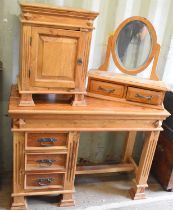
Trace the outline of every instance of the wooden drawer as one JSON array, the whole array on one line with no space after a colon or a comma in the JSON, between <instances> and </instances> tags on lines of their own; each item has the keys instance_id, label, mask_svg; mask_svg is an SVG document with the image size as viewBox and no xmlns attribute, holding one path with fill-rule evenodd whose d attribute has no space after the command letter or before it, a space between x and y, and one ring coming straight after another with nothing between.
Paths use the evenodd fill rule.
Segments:
<instances>
[{"instance_id":1,"label":"wooden drawer","mask_svg":"<svg viewBox=\"0 0 173 210\"><path fill-rule=\"evenodd\" d=\"M62 190L64 183L64 174L62 173L32 173L30 174L26 174L25 177L25 189L42 189L42 188L46 189L57 188L61 188Z\"/></svg>"},{"instance_id":2,"label":"wooden drawer","mask_svg":"<svg viewBox=\"0 0 173 210\"><path fill-rule=\"evenodd\" d=\"M163 96L165 95L161 92L154 91L142 89L138 88L128 87L126 99L132 101L143 103L151 104L156 105L161 105L163 101Z\"/></svg>"},{"instance_id":3,"label":"wooden drawer","mask_svg":"<svg viewBox=\"0 0 173 210\"><path fill-rule=\"evenodd\" d=\"M65 172L66 164L66 154L60 154L56 153L52 154L43 154L33 153L29 153L25 155L25 169L26 171L39 170L55 170L63 172Z\"/></svg>"},{"instance_id":4,"label":"wooden drawer","mask_svg":"<svg viewBox=\"0 0 173 210\"><path fill-rule=\"evenodd\" d=\"M89 91L93 93L101 94L102 95L111 96L115 97L122 98L124 94L124 86L122 85L110 83L96 80L91 80L90 85L90 89Z\"/></svg>"},{"instance_id":5,"label":"wooden drawer","mask_svg":"<svg viewBox=\"0 0 173 210\"><path fill-rule=\"evenodd\" d=\"M25 141L26 139L25 146L26 149L33 148L33 147L38 149L39 148L47 148L45 149L52 147L50 148L59 147L67 147L68 135L68 133L27 133L26 136Z\"/></svg>"}]
</instances>

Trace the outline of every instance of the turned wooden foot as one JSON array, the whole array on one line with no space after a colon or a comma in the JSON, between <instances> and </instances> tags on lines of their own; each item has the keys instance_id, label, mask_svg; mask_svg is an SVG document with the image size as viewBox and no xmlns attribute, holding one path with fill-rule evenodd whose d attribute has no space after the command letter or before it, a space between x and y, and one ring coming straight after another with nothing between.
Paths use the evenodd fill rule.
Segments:
<instances>
[{"instance_id":1,"label":"turned wooden foot","mask_svg":"<svg viewBox=\"0 0 173 210\"><path fill-rule=\"evenodd\" d=\"M60 207L65 207L74 206L75 204L75 202L74 202L72 194L64 194L63 193L62 198L59 204Z\"/></svg>"},{"instance_id":2,"label":"turned wooden foot","mask_svg":"<svg viewBox=\"0 0 173 210\"><path fill-rule=\"evenodd\" d=\"M21 94L20 99L20 101L19 106L35 106L32 96L32 94Z\"/></svg>"},{"instance_id":3,"label":"turned wooden foot","mask_svg":"<svg viewBox=\"0 0 173 210\"><path fill-rule=\"evenodd\" d=\"M27 208L26 201L24 197L15 197L17 198L13 198L13 202L11 206L10 210L27 210Z\"/></svg>"},{"instance_id":4,"label":"turned wooden foot","mask_svg":"<svg viewBox=\"0 0 173 210\"><path fill-rule=\"evenodd\" d=\"M130 196L133 200L144 199L146 198L145 193L145 189L147 186L148 185L144 186L137 186L133 188L131 188L129 192L130 194Z\"/></svg>"},{"instance_id":5,"label":"turned wooden foot","mask_svg":"<svg viewBox=\"0 0 173 210\"><path fill-rule=\"evenodd\" d=\"M84 98L84 95L82 94L75 94L74 99L72 103L72 106L86 106L86 102Z\"/></svg>"}]
</instances>

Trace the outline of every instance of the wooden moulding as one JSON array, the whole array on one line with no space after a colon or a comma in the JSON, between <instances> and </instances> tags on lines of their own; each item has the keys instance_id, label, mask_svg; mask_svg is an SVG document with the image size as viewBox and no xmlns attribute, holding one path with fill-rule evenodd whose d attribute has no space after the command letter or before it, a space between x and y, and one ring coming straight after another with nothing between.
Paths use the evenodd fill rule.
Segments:
<instances>
[{"instance_id":1,"label":"wooden moulding","mask_svg":"<svg viewBox=\"0 0 173 210\"><path fill-rule=\"evenodd\" d=\"M32 191L25 192L13 193L12 196L13 197L27 196L31 196L46 195L55 195L60 194L64 193L62 194L74 193L74 190L56 190L52 191L40 191L36 192L38 191L34 191L30 192Z\"/></svg>"},{"instance_id":2,"label":"wooden moulding","mask_svg":"<svg viewBox=\"0 0 173 210\"><path fill-rule=\"evenodd\" d=\"M99 13L91 11L79 9L75 9L64 7L60 7L43 4L22 3L21 1L20 6L22 11L21 20L22 22L38 24L47 24L54 25L56 24L58 26L65 25L66 27L79 28L93 29L93 23L92 21L97 17ZM58 24L55 23L58 22ZM78 21L75 20L77 19Z\"/></svg>"}]
</instances>

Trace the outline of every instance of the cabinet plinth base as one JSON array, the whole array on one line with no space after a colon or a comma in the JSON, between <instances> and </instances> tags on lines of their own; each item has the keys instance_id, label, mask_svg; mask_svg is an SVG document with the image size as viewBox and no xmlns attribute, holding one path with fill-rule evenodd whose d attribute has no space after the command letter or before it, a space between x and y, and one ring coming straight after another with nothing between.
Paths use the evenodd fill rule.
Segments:
<instances>
[{"instance_id":1,"label":"cabinet plinth base","mask_svg":"<svg viewBox=\"0 0 173 210\"><path fill-rule=\"evenodd\" d=\"M72 101L72 106L86 106L87 105L83 94L75 94L73 102Z\"/></svg>"},{"instance_id":2,"label":"cabinet plinth base","mask_svg":"<svg viewBox=\"0 0 173 210\"><path fill-rule=\"evenodd\" d=\"M72 106L86 106L87 104L85 100L81 101L74 101L72 102Z\"/></svg>"},{"instance_id":3,"label":"cabinet plinth base","mask_svg":"<svg viewBox=\"0 0 173 210\"><path fill-rule=\"evenodd\" d=\"M32 97L32 94L21 94L19 106L35 106L35 104Z\"/></svg>"},{"instance_id":4,"label":"cabinet plinth base","mask_svg":"<svg viewBox=\"0 0 173 210\"><path fill-rule=\"evenodd\" d=\"M131 188L129 191L130 197L134 200L145 199L146 198L145 193L145 187L138 187L135 189L136 188Z\"/></svg>"}]
</instances>

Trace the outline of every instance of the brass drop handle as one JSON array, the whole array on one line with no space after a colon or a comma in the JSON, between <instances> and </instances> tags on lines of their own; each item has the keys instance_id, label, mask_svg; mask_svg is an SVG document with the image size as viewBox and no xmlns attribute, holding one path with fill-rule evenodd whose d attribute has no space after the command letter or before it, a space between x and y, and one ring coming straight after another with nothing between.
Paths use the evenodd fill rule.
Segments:
<instances>
[{"instance_id":1,"label":"brass drop handle","mask_svg":"<svg viewBox=\"0 0 173 210\"><path fill-rule=\"evenodd\" d=\"M82 58L78 58L77 60L77 64L80 65L82 65L83 61L82 62Z\"/></svg>"},{"instance_id":2,"label":"brass drop handle","mask_svg":"<svg viewBox=\"0 0 173 210\"><path fill-rule=\"evenodd\" d=\"M36 162L38 162L40 166L41 167L45 167L50 166L48 167L52 166L52 165L56 160L47 159L43 159L41 160L36 160Z\"/></svg>"},{"instance_id":3,"label":"brass drop handle","mask_svg":"<svg viewBox=\"0 0 173 210\"><path fill-rule=\"evenodd\" d=\"M135 97L145 99L150 100L154 97L152 96L145 96L140 94L136 94Z\"/></svg>"},{"instance_id":4,"label":"brass drop handle","mask_svg":"<svg viewBox=\"0 0 173 210\"><path fill-rule=\"evenodd\" d=\"M40 178L35 181L39 184L37 185L43 186L47 186L51 184L54 180L53 178Z\"/></svg>"},{"instance_id":5,"label":"brass drop handle","mask_svg":"<svg viewBox=\"0 0 173 210\"><path fill-rule=\"evenodd\" d=\"M54 145L54 143L58 140L54 138L41 138L37 140L40 144L42 146L46 147Z\"/></svg>"},{"instance_id":6,"label":"brass drop handle","mask_svg":"<svg viewBox=\"0 0 173 210\"><path fill-rule=\"evenodd\" d=\"M110 89L104 88L100 86L99 86L97 90L101 90L107 93L111 93L115 92L115 89Z\"/></svg>"}]
</instances>

